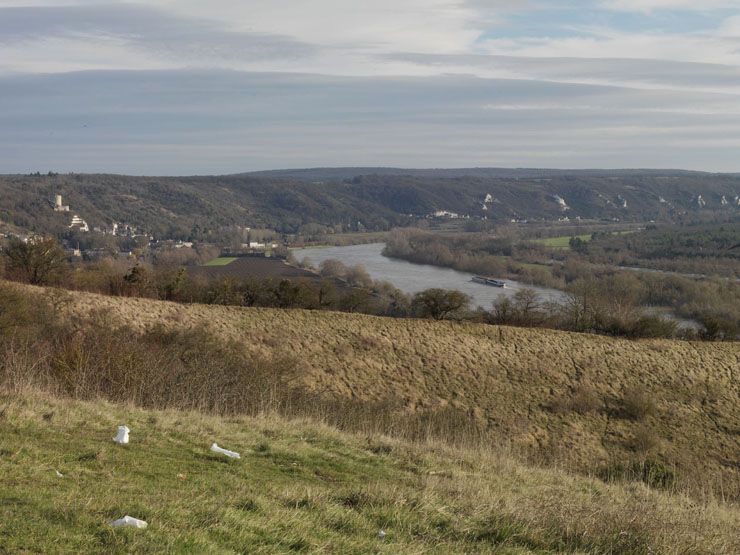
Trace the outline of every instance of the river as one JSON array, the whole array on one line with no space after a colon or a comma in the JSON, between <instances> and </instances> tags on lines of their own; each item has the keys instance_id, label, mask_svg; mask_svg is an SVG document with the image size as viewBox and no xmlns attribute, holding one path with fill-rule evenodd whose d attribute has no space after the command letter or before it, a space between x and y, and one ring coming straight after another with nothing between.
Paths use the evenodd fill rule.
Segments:
<instances>
[{"instance_id":1,"label":"river","mask_svg":"<svg viewBox=\"0 0 740 555\"><path fill-rule=\"evenodd\" d=\"M382 255L384 243L374 243L339 247L317 247L292 250L296 260L300 261L307 257L316 268L322 261L330 259L338 260L348 266L363 265L373 279L386 281L403 291L411 294L431 288L453 289L461 291L470 296L474 305L489 309L494 301L501 295L512 297L520 290L526 288L536 291L543 301L561 302L566 298L566 294L559 290L525 284L512 280L506 280L507 287L499 288L479 284L471 281L473 274L435 266L417 264L398 259L389 258ZM645 307L645 313L659 316L676 322L680 328L698 331L703 327L696 321L678 317L665 307Z\"/></svg>"},{"instance_id":2,"label":"river","mask_svg":"<svg viewBox=\"0 0 740 555\"><path fill-rule=\"evenodd\" d=\"M518 291L524 288L532 289L538 293L542 300L558 302L564 299L565 295L562 291L524 284L511 280L505 280L507 285L504 289L471 282L472 274L435 266L416 264L402 260L389 258L382 255L383 243L348 246L294 249L292 251L297 260L309 259L314 266L318 266L323 260L335 259L348 266L363 265L373 279L387 281L402 291L412 294L430 288L455 289L468 294L472 299L474 305L489 309L500 294L511 297Z\"/></svg>"}]
</instances>

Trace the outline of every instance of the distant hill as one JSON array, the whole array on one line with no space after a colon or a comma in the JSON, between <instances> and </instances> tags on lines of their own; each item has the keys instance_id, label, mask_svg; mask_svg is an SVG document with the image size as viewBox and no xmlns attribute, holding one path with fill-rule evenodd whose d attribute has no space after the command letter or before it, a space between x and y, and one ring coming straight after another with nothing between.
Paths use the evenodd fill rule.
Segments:
<instances>
[{"instance_id":1,"label":"distant hill","mask_svg":"<svg viewBox=\"0 0 740 555\"><path fill-rule=\"evenodd\" d=\"M336 169L294 170L240 175L180 177L136 177L108 174L26 175L0 175L0 224L37 232L64 233L71 215L52 211L53 195L62 194L66 203L93 227L117 221L139 226L160 238L200 239L229 226L269 227L290 234L315 224L338 231L362 229L379 231L406 224L439 210L503 223L512 219L555 220L561 217L628 221L675 220L686 214L740 213L740 175L654 170L585 170L581 171L480 169L466 170L398 170L390 168L340 168Z\"/></svg>"},{"instance_id":2,"label":"distant hill","mask_svg":"<svg viewBox=\"0 0 740 555\"><path fill-rule=\"evenodd\" d=\"M383 176L407 176L425 178L457 178L461 177L482 178L534 178L571 176L576 177L621 177L650 175L657 176L712 175L707 173L682 170L638 169L585 169L571 170L563 169L511 168L456 168L420 169L385 167L339 167L337 168L318 168L271 170L244 173L239 175L309 181L322 180L342 180L362 176L376 175Z\"/></svg>"}]
</instances>

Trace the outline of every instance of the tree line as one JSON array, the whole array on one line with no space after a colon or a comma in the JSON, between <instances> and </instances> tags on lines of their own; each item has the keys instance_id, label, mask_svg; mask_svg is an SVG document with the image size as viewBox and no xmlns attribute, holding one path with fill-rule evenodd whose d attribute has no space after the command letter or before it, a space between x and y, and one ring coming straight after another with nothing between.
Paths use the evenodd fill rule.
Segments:
<instances>
[{"instance_id":1,"label":"tree line","mask_svg":"<svg viewBox=\"0 0 740 555\"><path fill-rule=\"evenodd\" d=\"M726 320L705 318L703 330L697 333L678 328L676 322L644 311L636 278L629 274L617 274L597 279L589 275L580 276L568 286L565 303L544 302L532 289L521 289L511 298L502 295L489 308L473 307L470 297L459 291L432 288L410 296L386 282L372 279L362 266L349 267L336 260L325 260L316 271L316 279L244 278L227 277L211 278L190 275L182 264L189 256L181 249L159 254L157 259L135 261L106 259L93 263L71 263L67 254L54 238L37 238L26 243L16 240L10 242L0 259L0 269L6 278L34 285L48 285L109 295L148 298L168 301L250 307L294 308L351 312L383 316L464 320L490 324L546 328L629 337L681 337L713 340L736 338L739 330ZM652 293L657 297L670 292L657 290Z\"/></svg>"},{"instance_id":2,"label":"tree line","mask_svg":"<svg viewBox=\"0 0 740 555\"><path fill-rule=\"evenodd\" d=\"M467 272L517 280L522 283L554 288L565 292L569 298L589 299L590 309L584 312L593 314L597 307L605 307L601 312L619 316L572 319L556 324L559 328L640 336L639 328L647 323L645 308L660 307L670 310L679 316L694 320L703 327L702 336L708 339L734 339L740 336L740 283L732 279L714 278L697 279L687 276L628 270L607 262L590 261L588 257L571 250L554 250L540 244L520 240L510 235L495 236L477 233L441 234L410 230L397 230L389 235L384 254L416 263L448 267ZM640 241L638 234L623 235L620 240ZM554 317L554 310L540 308L551 315L543 321L562 320ZM719 231L723 241L728 242L726 231Z\"/></svg>"}]
</instances>

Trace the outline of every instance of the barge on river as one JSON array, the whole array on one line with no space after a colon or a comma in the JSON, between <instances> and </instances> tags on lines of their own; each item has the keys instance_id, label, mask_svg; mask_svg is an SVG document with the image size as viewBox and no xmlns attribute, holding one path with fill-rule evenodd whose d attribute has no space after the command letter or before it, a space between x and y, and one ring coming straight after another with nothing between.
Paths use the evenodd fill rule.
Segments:
<instances>
[{"instance_id":1,"label":"barge on river","mask_svg":"<svg viewBox=\"0 0 740 555\"><path fill-rule=\"evenodd\" d=\"M504 281L489 277L483 276L473 276L471 281L482 284L490 286L502 288L506 287L506 283Z\"/></svg>"}]
</instances>

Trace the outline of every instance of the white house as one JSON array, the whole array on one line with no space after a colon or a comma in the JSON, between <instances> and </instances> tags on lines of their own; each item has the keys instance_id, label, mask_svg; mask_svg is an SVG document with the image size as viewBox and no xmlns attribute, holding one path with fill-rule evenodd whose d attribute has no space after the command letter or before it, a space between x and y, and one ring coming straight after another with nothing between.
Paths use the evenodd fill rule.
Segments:
<instances>
[{"instance_id":1,"label":"white house","mask_svg":"<svg viewBox=\"0 0 740 555\"><path fill-rule=\"evenodd\" d=\"M70 229L75 228L82 232L89 232L89 227L86 221L79 216L75 214L73 215L71 223L69 227Z\"/></svg>"}]
</instances>

